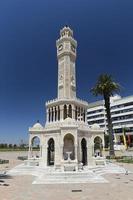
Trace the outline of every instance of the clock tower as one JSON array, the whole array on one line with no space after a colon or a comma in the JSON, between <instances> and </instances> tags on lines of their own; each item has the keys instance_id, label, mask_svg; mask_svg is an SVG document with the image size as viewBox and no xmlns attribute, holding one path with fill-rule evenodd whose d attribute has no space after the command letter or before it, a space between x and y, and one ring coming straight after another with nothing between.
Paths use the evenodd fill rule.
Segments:
<instances>
[{"instance_id":1,"label":"clock tower","mask_svg":"<svg viewBox=\"0 0 133 200\"><path fill-rule=\"evenodd\" d=\"M49 101L46 103L47 111L47 122L49 123L57 121L64 121L67 117L71 118L76 121L82 121L86 124L86 112L88 105L88 103L76 97L76 73L75 64L77 52L77 42L74 38L73 35L73 31L67 26L66 26L60 30L60 36L58 40L56 42L57 53L58 67L58 94L56 99L54 100Z\"/></svg>"},{"instance_id":2,"label":"clock tower","mask_svg":"<svg viewBox=\"0 0 133 200\"><path fill-rule=\"evenodd\" d=\"M40 140L40 158L36 161L42 166L47 167L48 165L48 173L56 169L62 172L65 171L78 171L79 167L79 162L87 166L94 165L95 157L93 160L94 153L95 137L102 135L102 139L97 141L104 141L104 132L98 129L94 130L90 129L87 123L86 114L88 106L88 102L82 100L76 97L76 75L75 64L76 58L77 42L73 36L73 31L69 27L65 26L64 28L60 30L60 34L59 38L56 42L57 51L58 67L58 97L46 102L46 122L44 128L40 123L36 123L33 127L29 129L30 133L29 146L29 160L33 163L32 159L34 159L33 155L32 146L34 138L38 137ZM54 168L49 168L53 164ZM100 142L100 147L102 146Z\"/></svg>"},{"instance_id":3,"label":"clock tower","mask_svg":"<svg viewBox=\"0 0 133 200\"><path fill-rule=\"evenodd\" d=\"M60 32L60 37L56 42L57 51L58 67L58 99L75 99L76 97L76 82L75 69L76 51L77 46L77 42L73 37L73 32L69 27L65 26Z\"/></svg>"}]
</instances>

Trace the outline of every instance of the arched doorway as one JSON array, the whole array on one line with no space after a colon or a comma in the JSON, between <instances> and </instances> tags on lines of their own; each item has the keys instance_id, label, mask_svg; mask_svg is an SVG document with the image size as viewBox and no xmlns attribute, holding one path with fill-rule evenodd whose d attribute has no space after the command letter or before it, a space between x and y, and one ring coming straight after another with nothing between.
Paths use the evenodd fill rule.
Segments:
<instances>
[{"instance_id":1,"label":"arched doorway","mask_svg":"<svg viewBox=\"0 0 133 200\"><path fill-rule=\"evenodd\" d=\"M102 140L98 135L96 138L95 136L94 143L94 152L95 156L102 156L102 148L103 150Z\"/></svg>"},{"instance_id":2,"label":"arched doorway","mask_svg":"<svg viewBox=\"0 0 133 200\"><path fill-rule=\"evenodd\" d=\"M48 165L54 165L54 150L55 152L54 141L52 137L51 139L49 139L48 143L47 156L47 161Z\"/></svg>"},{"instance_id":3,"label":"arched doorway","mask_svg":"<svg viewBox=\"0 0 133 200\"><path fill-rule=\"evenodd\" d=\"M65 134L64 141L63 154L64 160L68 160L68 155L70 152L70 159L73 160L75 159L74 144L74 136L71 134L67 134L66 136Z\"/></svg>"},{"instance_id":4,"label":"arched doorway","mask_svg":"<svg viewBox=\"0 0 133 200\"><path fill-rule=\"evenodd\" d=\"M87 146L86 148L87 145L86 140L84 137L81 142L82 158L82 161L83 165L87 165Z\"/></svg>"},{"instance_id":5,"label":"arched doorway","mask_svg":"<svg viewBox=\"0 0 133 200\"><path fill-rule=\"evenodd\" d=\"M39 158L41 156L40 153L41 155L40 150L40 138L37 136L36 136L32 138L31 141L31 156L35 158Z\"/></svg>"}]
</instances>

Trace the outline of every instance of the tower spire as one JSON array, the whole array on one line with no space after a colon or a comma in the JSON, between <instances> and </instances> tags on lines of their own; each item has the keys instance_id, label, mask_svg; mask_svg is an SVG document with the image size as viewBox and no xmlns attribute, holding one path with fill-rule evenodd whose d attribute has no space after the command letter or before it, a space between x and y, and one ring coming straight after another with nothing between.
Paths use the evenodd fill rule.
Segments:
<instances>
[{"instance_id":1,"label":"tower spire","mask_svg":"<svg viewBox=\"0 0 133 200\"><path fill-rule=\"evenodd\" d=\"M64 27L64 28L60 30L60 37L56 42L57 51L58 67L58 98L61 99L71 99L76 98L76 81L75 68L76 54L77 42L73 37L73 31L67 26Z\"/></svg>"}]
</instances>

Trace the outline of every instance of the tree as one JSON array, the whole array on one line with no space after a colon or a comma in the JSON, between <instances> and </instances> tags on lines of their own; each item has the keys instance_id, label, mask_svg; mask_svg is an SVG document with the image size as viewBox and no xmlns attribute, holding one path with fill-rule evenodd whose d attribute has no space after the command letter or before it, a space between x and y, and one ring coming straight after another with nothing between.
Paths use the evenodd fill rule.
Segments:
<instances>
[{"instance_id":1,"label":"tree","mask_svg":"<svg viewBox=\"0 0 133 200\"><path fill-rule=\"evenodd\" d=\"M15 144L14 143L13 148L17 148L17 145Z\"/></svg>"},{"instance_id":2,"label":"tree","mask_svg":"<svg viewBox=\"0 0 133 200\"><path fill-rule=\"evenodd\" d=\"M8 144L6 142L4 145L4 148L7 148L8 146Z\"/></svg>"},{"instance_id":3,"label":"tree","mask_svg":"<svg viewBox=\"0 0 133 200\"><path fill-rule=\"evenodd\" d=\"M114 150L113 137L113 130L111 117L110 106L110 97L114 95L113 94L119 91L120 89L120 85L118 83L114 82L111 75L105 74L103 74L99 76L96 84L91 90L91 91L95 96L102 95L104 99L106 112L107 119L108 125L109 140L110 150L110 156L114 156L115 154Z\"/></svg>"},{"instance_id":4,"label":"tree","mask_svg":"<svg viewBox=\"0 0 133 200\"><path fill-rule=\"evenodd\" d=\"M7 148L8 146L8 144L6 143L1 143L0 146L0 148Z\"/></svg>"},{"instance_id":5,"label":"tree","mask_svg":"<svg viewBox=\"0 0 133 200\"><path fill-rule=\"evenodd\" d=\"M12 148L12 144L9 144L9 148Z\"/></svg>"}]
</instances>

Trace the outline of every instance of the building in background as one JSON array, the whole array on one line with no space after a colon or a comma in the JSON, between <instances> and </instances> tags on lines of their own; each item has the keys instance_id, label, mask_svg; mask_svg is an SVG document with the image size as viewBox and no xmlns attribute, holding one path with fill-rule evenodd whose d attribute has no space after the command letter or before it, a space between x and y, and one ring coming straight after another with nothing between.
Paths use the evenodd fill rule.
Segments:
<instances>
[{"instance_id":1,"label":"building in background","mask_svg":"<svg viewBox=\"0 0 133 200\"><path fill-rule=\"evenodd\" d=\"M130 147L132 147L133 145L133 96L124 97L122 98L121 96L117 95L113 96L115 97L111 97L111 116L113 125L114 137L115 142L119 144L124 144L125 138L126 140L126 144ZM104 105L104 100L100 100L102 101L97 101L89 104L89 107L87 111L87 120L90 127L94 124L98 124L101 128L104 128L106 134L108 131L106 115L106 111Z\"/></svg>"}]
</instances>

